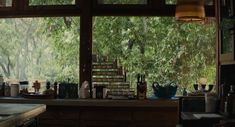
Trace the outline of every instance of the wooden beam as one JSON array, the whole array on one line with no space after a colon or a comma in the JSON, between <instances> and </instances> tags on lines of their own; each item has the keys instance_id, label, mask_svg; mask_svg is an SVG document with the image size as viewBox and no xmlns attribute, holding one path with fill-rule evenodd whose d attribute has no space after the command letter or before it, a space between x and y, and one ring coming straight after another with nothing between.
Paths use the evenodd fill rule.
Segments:
<instances>
[{"instance_id":1,"label":"wooden beam","mask_svg":"<svg viewBox=\"0 0 235 127\"><path fill-rule=\"evenodd\" d=\"M88 81L90 85L90 91L92 91L92 14L91 10L92 6L92 0L83 0L80 2L81 6L81 10L82 10L80 18L80 86L84 81ZM92 95L92 92L90 92L90 95Z\"/></svg>"},{"instance_id":2,"label":"wooden beam","mask_svg":"<svg viewBox=\"0 0 235 127\"><path fill-rule=\"evenodd\" d=\"M0 18L11 18L34 17L51 17L68 16L80 16L81 12L81 10L77 7L79 6L73 5L66 5L60 6L49 5L45 6L30 6L21 10L16 11L16 9L12 8L0 8Z\"/></svg>"},{"instance_id":3,"label":"wooden beam","mask_svg":"<svg viewBox=\"0 0 235 127\"><path fill-rule=\"evenodd\" d=\"M164 7L153 7L146 5L100 5L92 9L93 15L94 16L175 16L175 5L164 5ZM214 6L206 6L206 16L209 17L214 17L215 15L215 11Z\"/></svg>"},{"instance_id":4,"label":"wooden beam","mask_svg":"<svg viewBox=\"0 0 235 127\"><path fill-rule=\"evenodd\" d=\"M167 5L165 4L165 0L158 1L154 0L148 0L148 4L134 4L130 5L122 4L115 5L117 4L98 4L97 1L92 1L91 4L93 4L89 11L92 15L90 16L174 16L175 14L175 5ZM32 6L28 6L29 2L29 0L23 0L21 1L17 0L13 0L13 7L4 8L0 8L0 17L4 18L5 17L35 17L56 16L77 16L81 15L81 10L83 10L83 12L87 11L83 4L84 2L81 0L76 0L76 1L75 5L44 5ZM206 16L209 17L214 17L215 15L215 7L213 6L205 6L206 10Z\"/></svg>"}]
</instances>

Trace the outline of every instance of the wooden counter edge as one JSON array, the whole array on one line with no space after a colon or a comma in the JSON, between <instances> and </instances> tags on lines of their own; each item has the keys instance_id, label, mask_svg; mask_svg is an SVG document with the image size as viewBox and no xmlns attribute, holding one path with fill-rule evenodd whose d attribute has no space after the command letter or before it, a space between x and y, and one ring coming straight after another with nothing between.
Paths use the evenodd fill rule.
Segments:
<instances>
[{"instance_id":1,"label":"wooden counter edge","mask_svg":"<svg viewBox=\"0 0 235 127\"><path fill-rule=\"evenodd\" d=\"M11 116L7 119L3 121L0 122L0 127L10 127L23 124L25 122L28 120L33 118L36 117L42 113L46 111L46 105L42 104L39 104L38 106L33 109L19 114L15 114Z\"/></svg>"},{"instance_id":2,"label":"wooden counter edge","mask_svg":"<svg viewBox=\"0 0 235 127\"><path fill-rule=\"evenodd\" d=\"M154 107L178 107L178 99L172 99L166 100L162 99L154 100L117 100L99 99L34 99L16 98L0 98L0 103L19 103L38 104L45 104L49 106L72 106L91 107Z\"/></svg>"}]
</instances>

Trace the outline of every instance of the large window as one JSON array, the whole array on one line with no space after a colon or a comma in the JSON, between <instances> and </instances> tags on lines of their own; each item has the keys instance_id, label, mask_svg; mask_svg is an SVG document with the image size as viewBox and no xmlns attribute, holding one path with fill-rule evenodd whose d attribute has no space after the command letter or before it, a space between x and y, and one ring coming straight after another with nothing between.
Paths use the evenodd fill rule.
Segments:
<instances>
[{"instance_id":1,"label":"large window","mask_svg":"<svg viewBox=\"0 0 235 127\"><path fill-rule=\"evenodd\" d=\"M79 81L79 49L80 35L79 27L80 21L79 17L60 17L56 18L25 18L3 19L0 20L0 31L1 35L0 44L0 74L9 79L28 80L32 82L36 80L61 81L65 81L69 78L77 82Z\"/></svg>"},{"instance_id":2,"label":"large window","mask_svg":"<svg viewBox=\"0 0 235 127\"><path fill-rule=\"evenodd\" d=\"M182 88L186 88L189 90L193 90L192 85L197 82L199 78L208 78L208 83L215 84L216 76L216 57L215 53L216 49L216 40L215 33L216 29L215 22L211 18L212 22L204 24L190 23L182 23L176 22L174 17L94 17L93 30L93 54L102 58L108 59L108 61L113 61L117 59L119 64L127 74L127 82L130 82L131 88L136 88L136 75L139 73L145 74L148 84L149 93L151 96L151 84L156 81L163 84L169 81L175 81L179 86L179 95Z\"/></svg>"}]
</instances>

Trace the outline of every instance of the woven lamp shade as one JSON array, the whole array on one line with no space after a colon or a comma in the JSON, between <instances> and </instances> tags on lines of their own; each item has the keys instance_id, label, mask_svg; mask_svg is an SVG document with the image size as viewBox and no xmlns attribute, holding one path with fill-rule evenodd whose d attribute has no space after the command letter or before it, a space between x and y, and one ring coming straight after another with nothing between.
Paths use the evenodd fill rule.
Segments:
<instances>
[{"instance_id":1,"label":"woven lamp shade","mask_svg":"<svg viewBox=\"0 0 235 127\"><path fill-rule=\"evenodd\" d=\"M177 21L192 22L203 21L205 17L205 11L204 4L204 0L177 0L175 16Z\"/></svg>"}]
</instances>

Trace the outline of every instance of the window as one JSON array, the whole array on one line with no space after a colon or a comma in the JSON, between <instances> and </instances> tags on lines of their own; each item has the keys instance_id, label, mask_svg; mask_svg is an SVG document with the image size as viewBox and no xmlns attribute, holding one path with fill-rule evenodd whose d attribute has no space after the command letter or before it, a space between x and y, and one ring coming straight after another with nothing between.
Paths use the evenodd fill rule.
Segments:
<instances>
[{"instance_id":1,"label":"window","mask_svg":"<svg viewBox=\"0 0 235 127\"><path fill-rule=\"evenodd\" d=\"M0 44L0 72L5 78L10 79L27 80L31 83L36 80L61 81L66 81L70 78L70 81L79 82L79 43L80 33L79 29L80 19L79 17L65 17L51 18L23 18L1 19L0 22L0 31L1 35Z\"/></svg>"},{"instance_id":2,"label":"window","mask_svg":"<svg viewBox=\"0 0 235 127\"><path fill-rule=\"evenodd\" d=\"M125 82L129 83L131 88L136 88L136 81L137 83L136 75L139 73L145 74L149 90L149 95L152 95L151 88L152 83L158 81L161 85L169 81L175 81L179 86L179 93L180 89L185 87L189 90L193 90L193 84L197 82L199 78L206 77L209 83L215 84L216 76L216 60L215 53L216 45L215 35L216 27L214 22L207 24L197 24L193 23L181 24L175 21L174 17L111 17L94 17L93 30L93 54L98 56L100 63L114 62L117 58L119 68L114 68L125 70L127 78ZM125 75L121 70L121 75ZM124 80L120 80L120 82L124 82Z\"/></svg>"}]
</instances>

